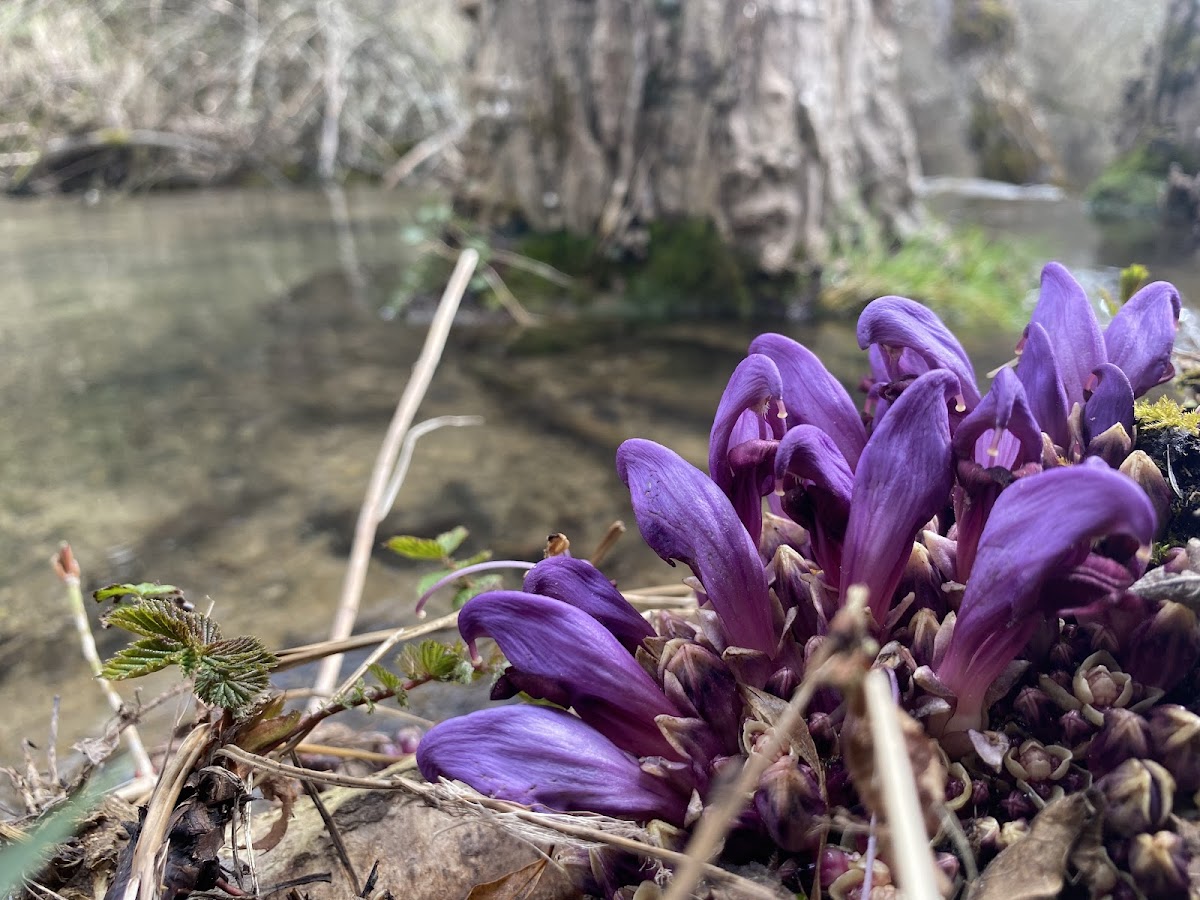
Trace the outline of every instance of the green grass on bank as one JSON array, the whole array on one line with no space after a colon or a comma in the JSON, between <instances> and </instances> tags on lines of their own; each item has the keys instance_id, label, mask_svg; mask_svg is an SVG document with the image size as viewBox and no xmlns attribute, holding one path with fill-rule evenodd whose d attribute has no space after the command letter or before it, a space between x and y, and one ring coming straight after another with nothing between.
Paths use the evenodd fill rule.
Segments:
<instances>
[{"instance_id":1,"label":"green grass on bank","mask_svg":"<svg viewBox=\"0 0 1200 900\"><path fill-rule=\"evenodd\" d=\"M1025 300L1036 284L1040 260L1030 245L989 235L978 229L943 229L922 231L895 248L851 249L825 268L819 300L824 313L852 316L868 301L882 295L901 295L930 306L951 327L994 324L1006 328L1019 328L1029 315Z\"/></svg>"}]
</instances>

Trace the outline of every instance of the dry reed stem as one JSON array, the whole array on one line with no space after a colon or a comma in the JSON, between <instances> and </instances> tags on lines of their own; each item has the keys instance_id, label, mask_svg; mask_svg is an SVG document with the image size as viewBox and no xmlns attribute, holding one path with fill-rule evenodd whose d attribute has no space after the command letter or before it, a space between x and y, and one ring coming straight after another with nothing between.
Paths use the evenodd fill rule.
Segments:
<instances>
[{"instance_id":1,"label":"dry reed stem","mask_svg":"<svg viewBox=\"0 0 1200 900\"><path fill-rule=\"evenodd\" d=\"M82 596L80 568L68 544L64 543L51 561L53 568L66 587L68 605L79 639L82 653L99 687L115 714L121 715L125 703L109 682L101 676L102 664L86 612ZM129 724L124 730L123 737L134 762L135 774L140 777L152 777L156 772L135 725Z\"/></svg>"},{"instance_id":2,"label":"dry reed stem","mask_svg":"<svg viewBox=\"0 0 1200 900\"><path fill-rule=\"evenodd\" d=\"M160 896L159 874L160 868L160 852L166 844L171 817L181 790L207 746L211 735L211 725L203 724L196 726L183 741L175 754L164 767L146 809L146 814L138 834L131 867L131 876L124 895L124 900L153 900Z\"/></svg>"},{"instance_id":3,"label":"dry reed stem","mask_svg":"<svg viewBox=\"0 0 1200 900\"><path fill-rule=\"evenodd\" d=\"M610 834L600 829L565 821L574 817L568 814L541 814L515 803L464 792L456 796L447 793L444 786L418 782L401 776L386 778L357 777L311 770L285 764L246 752L240 748L229 746L218 750L216 754L274 774L336 786L369 790L403 791L416 795L435 807L441 807L451 803L465 810L476 807L505 815L540 828L590 843L611 846L673 865L682 865L685 861L684 854L619 835ZM703 875L737 888L744 897L776 900L777 894L736 874L705 863L701 868Z\"/></svg>"},{"instance_id":4,"label":"dry reed stem","mask_svg":"<svg viewBox=\"0 0 1200 900\"><path fill-rule=\"evenodd\" d=\"M435 372L464 292L479 260L478 252L468 247L459 257L442 297L409 381L405 388L381 446L358 518L345 578L330 634L330 640L342 640L350 636L357 615L378 524L378 510L404 439ZM324 659L313 688L320 693L329 693L337 681L343 657L339 654ZM315 702L309 708L313 712L320 705Z\"/></svg>"},{"instance_id":5,"label":"dry reed stem","mask_svg":"<svg viewBox=\"0 0 1200 900\"><path fill-rule=\"evenodd\" d=\"M908 900L940 900L935 862L929 844L911 762L898 720L889 682L882 671L871 669L864 678L862 687L874 751L876 774L883 788L883 798L894 861L898 871L899 886Z\"/></svg>"},{"instance_id":6,"label":"dry reed stem","mask_svg":"<svg viewBox=\"0 0 1200 900\"><path fill-rule=\"evenodd\" d=\"M411 427L406 435L393 470L391 479L377 513L377 517L379 521L386 517L394 505L408 470L418 440L425 435L444 427L466 427L485 424L483 417L474 415L464 416L441 416L423 421Z\"/></svg>"},{"instance_id":7,"label":"dry reed stem","mask_svg":"<svg viewBox=\"0 0 1200 900\"><path fill-rule=\"evenodd\" d=\"M391 639L400 632L399 641L407 640L455 626L458 613L452 613L437 619L396 629L387 629L362 633L340 641L326 641L285 649L276 653L278 662L273 671L280 671L330 656L334 654L376 645ZM313 696L329 697L334 695L333 691L318 692L313 688Z\"/></svg>"}]
</instances>

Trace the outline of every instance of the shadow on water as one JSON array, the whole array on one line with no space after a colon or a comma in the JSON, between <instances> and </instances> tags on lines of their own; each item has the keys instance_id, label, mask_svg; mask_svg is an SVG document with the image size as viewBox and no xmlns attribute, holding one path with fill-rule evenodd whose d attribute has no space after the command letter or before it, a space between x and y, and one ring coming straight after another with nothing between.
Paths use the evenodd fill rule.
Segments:
<instances>
[{"instance_id":1,"label":"shadow on water","mask_svg":"<svg viewBox=\"0 0 1200 900\"><path fill-rule=\"evenodd\" d=\"M113 201L89 209L72 201L46 200L0 207L0 348L5 356L0 385L6 427L0 431L0 540L6 563L0 577L0 702L6 711L0 759L16 755L16 738L44 734L53 694L63 695L62 741L93 731L106 718L80 658L47 560L61 539L72 541L90 589L111 581L158 580L180 585L203 610L208 597L226 633L254 632L276 646L319 640L328 628L357 511L384 430L424 338L424 326L380 321L344 272L324 196L245 192L155 196ZM586 553L614 519L633 520L612 460L619 442L634 435L659 440L702 465L711 418L725 381L757 328L729 323L580 322L522 332L485 315L456 329L419 416L481 414L483 427L442 430L423 439L395 508L379 532L431 534L462 523L472 530L465 551L491 547L499 557L537 558L548 531L565 531ZM402 234L416 200L393 194L359 193L347 198L356 258L368 273L367 294L379 300L404 264ZM419 567L378 554L369 574L360 625L378 627L410 621ZM857 382L864 364L850 324L788 325L778 327L812 347L849 386ZM679 579L631 535L620 542L605 571L625 585ZM1010 357L1014 336L994 333L963 336L981 374ZM114 651L123 636L100 632L101 650Z\"/></svg>"}]
</instances>

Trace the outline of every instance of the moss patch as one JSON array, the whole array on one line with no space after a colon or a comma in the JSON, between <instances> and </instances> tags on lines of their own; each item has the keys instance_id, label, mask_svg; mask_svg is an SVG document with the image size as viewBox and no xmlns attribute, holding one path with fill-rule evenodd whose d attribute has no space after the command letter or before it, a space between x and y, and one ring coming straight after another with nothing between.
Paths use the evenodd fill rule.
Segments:
<instances>
[{"instance_id":1,"label":"moss patch","mask_svg":"<svg viewBox=\"0 0 1200 900\"><path fill-rule=\"evenodd\" d=\"M1194 437L1200 437L1200 410L1186 410L1180 404L1168 397L1161 397L1153 402L1140 400L1135 403L1135 420L1139 430L1178 429Z\"/></svg>"},{"instance_id":2,"label":"moss patch","mask_svg":"<svg viewBox=\"0 0 1200 900\"><path fill-rule=\"evenodd\" d=\"M756 300L749 286L749 268L734 250L724 242L711 222L698 218L652 223L646 260L628 268L625 295L640 314L664 318L679 313L702 316L748 318L756 312Z\"/></svg>"},{"instance_id":3,"label":"moss patch","mask_svg":"<svg viewBox=\"0 0 1200 900\"><path fill-rule=\"evenodd\" d=\"M968 325L993 325L1013 329L1021 327L1029 314L1024 301L1036 281L1038 257L1030 246L993 237L977 229L962 229L943 234L923 231L894 249L852 250L827 270L820 297L823 310L851 315L875 297L891 294L906 296L930 306L952 328Z\"/></svg>"},{"instance_id":4,"label":"moss patch","mask_svg":"<svg viewBox=\"0 0 1200 900\"><path fill-rule=\"evenodd\" d=\"M1093 215L1100 220L1115 220L1135 218L1157 218L1159 199L1172 155L1160 146L1147 144L1138 147L1114 161L1087 189L1086 196Z\"/></svg>"}]
</instances>

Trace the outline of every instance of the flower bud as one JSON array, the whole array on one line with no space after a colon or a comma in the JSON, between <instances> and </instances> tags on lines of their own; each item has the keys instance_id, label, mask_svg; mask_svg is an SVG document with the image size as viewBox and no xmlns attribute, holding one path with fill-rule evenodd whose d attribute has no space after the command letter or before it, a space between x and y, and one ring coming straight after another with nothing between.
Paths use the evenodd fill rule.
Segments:
<instances>
[{"instance_id":1,"label":"flower bud","mask_svg":"<svg viewBox=\"0 0 1200 900\"><path fill-rule=\"evenodd\" d=\"M1188 865L1189 857L1182 838L1178 834L1168 831L1160 831L1154 834L1142 833L1134 837L1129 854L1129 869L1138 887L1150 897L1187 897L1189 888Z\"/></svg>"},{"instance_id":2,"label":"flower bud","mask_svg":"<svg viewBox=\"0 0 1200 900\"><path fill-rule=\"evenodd\" d=\"M1033 802L1024 792L1014 790L1000 801L1000 805L1009 820L1018 821L1035 813L1038 809Z\"/></svg>"},{"instance_id":3,"label":"flower bud","mask_svg":"<svg viewBox=\"0 0 1200 900\"><path fill-rule=\"evenodd\" d=\"M1001 826L998 820L991 816L979 816L969 821L966 830L966 836L970 847L976 857L990 855L1000 850L999 845Z\"/></svg>"},{"instance_id":4,"label":"flower bud","mask_svg":"<svg viewBox=\"0 0 1200 900\"><path fill-rule=\"evenodd\" d=\"M803 556L811 555L811 550L808 532L801 526L789 518L780 516L764 511L759 545L762 558L766 560L772 560L781 546L785 546Z\"/></svg>"},{"instance_id":5,"label":"flower bud","mask_svg":"<svg viewBox=\"0 0 1200 900\"><path fill-rule=\"evenodd\" d=\"M1120 471L1129 476L1140 485L1149 497L1157 515L1160 535L1169 520L1173 496L1171 488L1152 458L1142 450L1133 450L1120 465Z\"/></svg>"},{"instance_id":6,"label":"flower bud","mask_svg":"<svg viewBox=\"0 0 1200 900\"><path fill-rule=\"evenodd\" d=\"M1175 784L1169 772L1157 763L1146 759L1130 759L1096 782L1106 801L1105 824L1116 833L1127 836L1161 827L1172 812Z\"/></svg>"},{"instance_id":7,"label":"flower bud","mask_svg":"<svg viewBox=\"0 0 1200 900\"><path fill-rule=\"evenodd\" d=\"M997 843L998 848L1002 850L1014 844L1029 834L1030 828L1028 821L1022 818L1003 823L1001 827Z\"/></svg>"},{"instance_id":8,"label":"flower bud","mask_svg":"<svg viewBox=\"0 0 1200 900\"><path fill-rule=\"evenodd\" d=\"M1109 708L1126 706L1132 694L1132 679L1130 675L1120 670L1107 653L1099 652L1091 655L1081 663L1072 683L1073 695L1084 705L1083 716L1098 727L1103 724L1103 712Z\"/></svg>"},{"instance_id":9,"label":"flower bud","mask_svg":"<svg viewBox=\"0 0 1200 900\"><path fill-rule=\"evenodd\" d=\"M828 811L821 797L818 778L810 766L798 761L789 755L780 758L763 773L758 791L755 796L755 807L773 841L786 851L795 852L808 848L820 835L819 818Z\"/></svg>"},{"instance_id":10,"label":"flower bud","mask_svg":"<svg viewBox=\"0 0 1200 900\"><path fill-rule=\"evenodd\" d=\"M1169 691L1189 673L1200 659L1200 630L1195 613L1183 604L1165 600L1152 618L1139 624L1132 632L1124 658L1125 667L1141 684Z\"/></svg>"},{"instance_id":11,"label":"flower bud","mask_svg":"<svg viewBox=\"0 0 1200 900\"><path fill-rule=\"evenodd\" d=\"M1189 792L1200 790L1200 716L1181 706L1172 704L1155 707L1149 715L1149 735L1155 756L1172 775L1180 789Z\"/></svg>"},{"instance_id":12,"label":"flower bud","mask_svg":"<svg viewBox=\"0 0 1200 900\"><path fill-rule=\"evenodd\" d=\"M1100 434L1093 436L1087 445L1087 455L1102 458L1112 469L1120 466L1130 453L1133 442L1123 425L1118 422Z\"/></svg>"},{"instance_id":13,"label":"flower bud","mask_svg":"<svg viewBox=\"0 0 1200 900\"><path fill-rule=\"evenodd\" d=\"M1089 770L1098 778L1112 771L1129 759L1145 758L1150 756L1150 735L1148 723L1142 716L1128 710L1116 708L1105 711L1103 727L1089 745L1087 758Z\"/></svg>"},{"instance_id":14,"label":"flower bud","mask_svg":"<svg viewBox=\"0 0 1200 900\"><path fill-rule=\"evenodd\" d=\"M696 712L728 746L723 748L726 753L737 752L736 740L741 720L742 705L735 679L725 662L711 650L693 642L673 640L664 647L660 665L662 683L667 696L678 703L682 700Z\"/></svg>"},{"instance_id":15,"label":"flower bud","mask_svg":"<svg viewBox=\"0 0 1200 900\"><path fill-rule=\"evenodd\" d=\"M1046 746L1035 740L1025 740L1019 747L1009 749L1004 758L1005 767L1012 776L1032 784L1058 780L1066 773L1072 759L1072 752L1063 747L1055 745Z\"/></svg>"},{"instance_id":16,"label":"flower bud","mask_svg":"<svg viewBox=\"0 0 1200 900\"><path fill-rule=\"evenodd\" d=\"M1046 692L1034 686L1027 686L1019 692L1013 703L1014 709L1017 713L1031 729L1039 729L1053 721L1057 708Z\"/></svg>"},{"instance_id":17,"label":"flower bud","mask_svg":"<svg viewBox=\"0 0 1200 900\"><path fill-rule=\"evenodd\" d=\"M1090 722L1077 710L1070 710L1058 718L1058 728L1059 740L1067 747L1077 747L1090 737L1095 732L1095 726Z\"/></svg>"},{"instance_id":18,"label":"flower bud","mask_svg":"<svg viewBox=\"0 0 1200 900\"><path fill-rule=\"evenodd\" d=\"M910 621L909 626L911 634L910 649L918 664L932 667L936 664L935 653L935 641L941 624L936 614L930 608L922 608L917 610Z\"/></svg>"}]
</instances>

